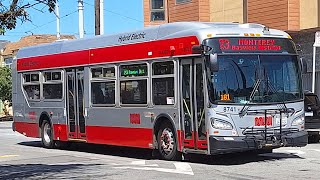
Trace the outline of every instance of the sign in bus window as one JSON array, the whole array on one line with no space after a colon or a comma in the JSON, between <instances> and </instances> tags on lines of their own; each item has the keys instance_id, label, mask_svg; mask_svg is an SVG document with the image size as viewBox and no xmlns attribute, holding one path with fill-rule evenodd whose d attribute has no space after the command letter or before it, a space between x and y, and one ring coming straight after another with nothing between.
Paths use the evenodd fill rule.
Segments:
<instances>
[{"instance_id":1,"label":"sign in bus window","mask_svg":"<svg viewBox=\"0 0 320 180\"><path fill-rule=\"evenodd\" d=\"M121 81L121 90L120 95L122 105L123 104L147 104L147 80L133 80L129 81Z\"/></svg>"},{"instance_id":2,"label":"sign in bus window","mask_svg":"<svg viewBox=\"0 0 320 180\"><path fill-rule=\"evenodd\" d=\"M147 76L148 74L147 68L147 64L135 64L133 65L122 65L120 68L121 76L124 77L132 77L143 76Z\"/></svg>"},{"instance_id":3,"label":"sign in bus window","mask_svg":"<svg viewBox=\"0 0 320 180\"><path fill-rule=\"evenodd\" d=\"M115 104L115 82L113 81L111 82L92 82L91 85L91 100L92 104L111 104Z\"/></svg>"},{"instance_id":4,"label":"sign in bus window","mask_svg":"<svg viewBox=\"0 0 320 180\"><path fill-rule=\"evenodd\" d=\"M153 103L156 105L170 105L174 104L174 79L173 77L169 77L167 78L154 78L153 81Z\"/></svg>"},{"instance_id":5,"label":"sign in bus window","mask_svg":"<svg viewBox=\"0 0 320 180\"><path fill-rule=\"evenodd\" d=\"M174 63L171 61L167 61L169 62L157 62L152 64L153 74L154 75L161 75L170 74L174 74Z\"/></svg>"}]
</instances>

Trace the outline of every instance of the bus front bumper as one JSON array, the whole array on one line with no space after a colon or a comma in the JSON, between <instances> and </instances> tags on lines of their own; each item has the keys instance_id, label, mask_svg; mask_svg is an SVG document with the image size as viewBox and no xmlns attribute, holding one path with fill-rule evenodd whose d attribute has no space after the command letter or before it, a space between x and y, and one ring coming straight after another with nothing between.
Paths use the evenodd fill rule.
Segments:
<instances>
[{"instance_id":1,"label":"bus front bumper","mask_svg":"<svg viewBox=\"0 0 320 180\"><path fill-rule=\"evenodd\" d=\"M244 136L242 137L222 137L210 136L209 138L210 150L210 154L220 154L238 152L251 150L262 149L272 149L282 147L302 147L307 145L308 141L308 133L305 131L299 131L301 132L296 132L287 134L281 136L281 140L273 141L266 141L261 139L261 136L253 136L249 138Z\"/></svg>"}]
</instances>

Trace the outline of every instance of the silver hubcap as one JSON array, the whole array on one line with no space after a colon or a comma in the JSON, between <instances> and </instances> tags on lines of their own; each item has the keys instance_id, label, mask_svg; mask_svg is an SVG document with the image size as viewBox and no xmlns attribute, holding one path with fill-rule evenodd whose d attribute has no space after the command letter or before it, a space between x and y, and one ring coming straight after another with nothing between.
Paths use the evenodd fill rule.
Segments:
<instances>
[{"instance_id":1,"label":"silver hubcap","mask_svg":"<svg viewBox=\"0 0 320 180\"><path fill-rule=\"evenodd\" d=\"M160 141L161 147L164 153L167 155L173 152L175 143L174 139L174 135L172 131L170 130L172 129L166 128L165 128L162 133L161 135L161 139Z\"/></svg>"},{"instance_id":2,"label":"silver hubcap","mask_svg":"<svg viewBox=\"0 0 320 180\"><path fill-rule=\"evenodd\" d=\"M51 141L50 137L51 135L51 128L49 124L50 123L46 123L44 126L44 130L43 128L44 134L44 139L46 143L50 143Z\"/></svg>"}]
</instances>

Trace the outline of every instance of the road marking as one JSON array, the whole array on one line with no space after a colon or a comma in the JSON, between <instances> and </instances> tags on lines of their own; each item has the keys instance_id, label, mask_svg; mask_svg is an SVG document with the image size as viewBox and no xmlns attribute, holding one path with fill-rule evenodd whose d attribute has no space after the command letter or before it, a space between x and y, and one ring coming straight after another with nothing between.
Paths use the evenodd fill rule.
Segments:
<instances>
[{"instance_id":1,"label":"road marking","mask_svg":"<svg viewBox=\"0 0 320 180\"><path fill-rule=\"evenodd\" d=\"M144 160L140 160L138 161L133 161L129 164L125 164L111 163L111 165L116 166L131 166L131 165L135 166L139 166L152 167L157 167L160 165L154 164L150 164L146 165L146 161Z\"/></svg>"},{"instance_id":2,"label":"road marking","mask_svg":"<svg viewBox=\"0 0 320 180\"><path fill-rule=\"evenodd\" d=\"M311 149L309 150L320 152L320 150L318 149Z\"/></svg>"},{"instance_id":3,"label":"road marking","mask_svg":"<svg viewBox=\"0 0 320 180\"><path fill-rule=\"evenodd\" d=\"M121 169L131 169L140 170L155 171L171 173L181 174L194 175L193 171L191 167L188 163L180 162L173 163L175 167L175 169L162 168L156 167L146 167L149 165L142 165L142 161L141 164L138 166L128 166L114 167L112 168Z\"/></svg>"},{"instance_id":4,"label":"road marking","mask_svg":"<svg viewBox=\"0 0 320 180\"><path fill-rule=\"evenodd\" d=\"M16 157L20 155L3 155L1 156L0 157L1 158L5 158Z\"/></svg>"},{"instance_id":5,"label":"road marking","mask_svg":"<svg viewBox=\"0 0 320 180\"><path fill-rule=\"evenodd\" d=\"M306 152L299 150L285 150L288 152L292 154L294 154L301 155L306 153Z\"/></svg>"}]
</instances>

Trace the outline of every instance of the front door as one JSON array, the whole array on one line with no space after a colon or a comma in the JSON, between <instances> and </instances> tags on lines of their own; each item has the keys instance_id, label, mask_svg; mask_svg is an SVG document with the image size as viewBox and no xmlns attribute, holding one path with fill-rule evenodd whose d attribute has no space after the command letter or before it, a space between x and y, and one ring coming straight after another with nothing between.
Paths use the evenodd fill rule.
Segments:
<instances>
[{"instance_id":1,"label":"front door","mask_svg":"<svg viewBox=\"0 0 320 180\"><path fill-rule=\"evenodd\" d=\"M68 128L68 138L71 139L86 139L85 125L86 125L85 121L84 112L85 108L84 107L84 99L83 92L84 88L83 83L84 83L83 76L83 68L77 68L73 69L68 69L67 72L67 77L66 75L67 83L66 87L67 89L67 106Z\"/></svg>"},{"instance_id":2,"label":"front door","mask_svg":"<svg viewBox=\"0 0 320 180\"><path fill-rule=\"evenodd\" d=\"M205 116L204 101L204 68L203 61L199 58L197 59L181 59L180 74L181 99L182 111L182 116L184 131L184 148L201 149L207 149L206 132Z\"/></svg>"}]
</instances>

